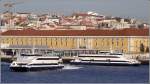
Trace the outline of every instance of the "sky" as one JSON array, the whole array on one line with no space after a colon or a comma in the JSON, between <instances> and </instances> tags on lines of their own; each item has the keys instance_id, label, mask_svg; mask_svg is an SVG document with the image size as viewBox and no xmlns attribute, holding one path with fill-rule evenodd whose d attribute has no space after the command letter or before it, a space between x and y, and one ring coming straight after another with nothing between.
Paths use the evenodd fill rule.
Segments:
<instances>
[{"instance_id":1,"label":"sky","mask_svg":"<svg viewBox=\"0 0 150 84\"><path fill-rule=\"evenodd\" d=\"M55 13L63 14L67 15L70 14L74 12L83 12L92 11L96 12L100 14L107 15L117 16L124 17L128 17L140 19L145 21L149 21L150 18L149 17L150 13L148 12L150 7L150 1L148 0L1 0L0 3L0 12L3 12L9 9L4 8L4 4L9 2L14 3L20 3L15 5L14 5L11 11L16 12L29 12L41 14L42 13L50 13L48 12Z\"/></svg>"}]
</instances>

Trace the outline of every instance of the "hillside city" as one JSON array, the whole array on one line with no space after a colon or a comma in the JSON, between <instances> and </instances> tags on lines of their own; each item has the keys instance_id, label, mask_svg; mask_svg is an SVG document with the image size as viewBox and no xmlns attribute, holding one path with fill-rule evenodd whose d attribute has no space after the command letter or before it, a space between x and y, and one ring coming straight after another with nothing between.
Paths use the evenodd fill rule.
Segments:
<instances>
[{"instance_id":1,"label":"hillside city","mask_svg":"<svg viewBox=\"0 0 150 84\"><path fill-rule=\"evenodd\" d=\"M1 14L0 15L0 26L1 32L11 29L19 30L27 28L33 28L37 30L80 30L97 29L105 29L107 30L112 29L116 29L133 28L147 28L149 27L148 23L145 23L135 19L136 18L125 18L109 16L102 15L97 13L93 12L90 11L86 13L87 12L77 12L67 16L56 14L55 13L51 14L43 14L39 15L31 13L23 13L19 12L15 13L7 11Z\"/></svg>"}]
</instances>

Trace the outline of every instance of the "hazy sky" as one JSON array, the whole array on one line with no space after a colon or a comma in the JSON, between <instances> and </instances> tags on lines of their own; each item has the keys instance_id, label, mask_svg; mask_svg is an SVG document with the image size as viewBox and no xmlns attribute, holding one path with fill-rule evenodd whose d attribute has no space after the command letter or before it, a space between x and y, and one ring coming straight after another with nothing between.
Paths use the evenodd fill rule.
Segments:
<instances>
[{"instance_id":1,"label":"hazy sky","mask_svg":"<svg viewBox=\"0 0 150 84\"><path fill-rule=\"evenodd\" d=\"M126 17L134 17L140 19L148 20L150 13L148 12L150 7L150 1L148 0L4 0L0 1L0 12L2 12L6 10L7 9L3 7L3 4L10 1L13 2L20 2L25 1L23 2L25 3L17 4L11 9L14 11L23 12L27 12L42 13L55 12L63 14L71 14L73 12L78 11L82 12L85 11L94 11L99 13L102 14L117 16Z\"/></svg>"}]
</instances>

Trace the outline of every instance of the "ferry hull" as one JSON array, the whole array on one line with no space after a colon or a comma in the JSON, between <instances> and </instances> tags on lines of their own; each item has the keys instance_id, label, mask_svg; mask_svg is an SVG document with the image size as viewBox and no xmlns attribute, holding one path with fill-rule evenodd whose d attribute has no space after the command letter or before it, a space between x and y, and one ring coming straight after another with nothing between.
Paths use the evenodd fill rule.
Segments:
<instances>
[{"instance_id":1,"label":"ferry hull","mask_svg":"<svg viewBox=\"0 0 150 84\"><path fill-rule=\"evenodd\" d=\"M31 68L27 67L10 67L10 69L11 71L20 72L33 71L38 71L45 70L49 70L60 69L64 67L65 66L53 66L51 67L29 67Z\"/></svg>"},{"instance_id":2,"label":"ferry hull","mask_svg":"<svg viewBox=\"0 0 150 84\"><path fill-rule=\"evenodd\" d=\"M29 70L25 67L10 67L10 70L13 71L17 71L24 72Z\"/></svg>"},{"instance_id":3,"label":"ferry hull","mask_svg":"<svg viewBox=\"0 0 150 84\"><path fill-rule=\"evenodd\" d=\"M87 62L71 62L71 64L76 65L96 65L109 66L137 66L141 64L135 63L136 64L123 63L101 63Z\"/></svg>"}]
</instances>

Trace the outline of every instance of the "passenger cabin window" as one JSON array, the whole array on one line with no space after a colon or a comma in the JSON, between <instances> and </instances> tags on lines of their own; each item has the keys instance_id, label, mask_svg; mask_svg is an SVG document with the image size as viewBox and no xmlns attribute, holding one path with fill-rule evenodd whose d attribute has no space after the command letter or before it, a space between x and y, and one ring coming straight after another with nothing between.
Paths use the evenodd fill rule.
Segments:
<instances>
[{"instance_id":1,"label":"passenger cabin window","mask_svg":"<svg viewBox=\"0 0 150 84\"><path fill-rule=\"evenodd\" d=\"M35 54L32 55L28 54L30 55L26 54L21 54L21 56L41 56L43 55Z\"/></svg>"},{"instance_id":2,"label":"passenger cabin window","mask_svg":"<svg viewBox=\"0 0 150 84\"><path fill-rule=\"evenodd\" d=\"M122 55L122 53L110 53L110 55Z\"/></svg>"},{"instance_id":3,"label":"passenger cabin window","mask_svg":"<svg viewBox=\"0 0 150 84\"><path fill-rule=\"evenodd\" d=\"M59 58L37 58L37 60L59 60Z\"/></svg>"},{"instance_id":4,"label":"passenger cabin window","mask_svg":"<svg viewBox=\"0 0 150 84\"><path fill-rule=\"evenodd\" d=\"M81 57L91 57L104 58L119 58L121 57L113 56L78 56Z\"/></svg>"}]
</instances>

